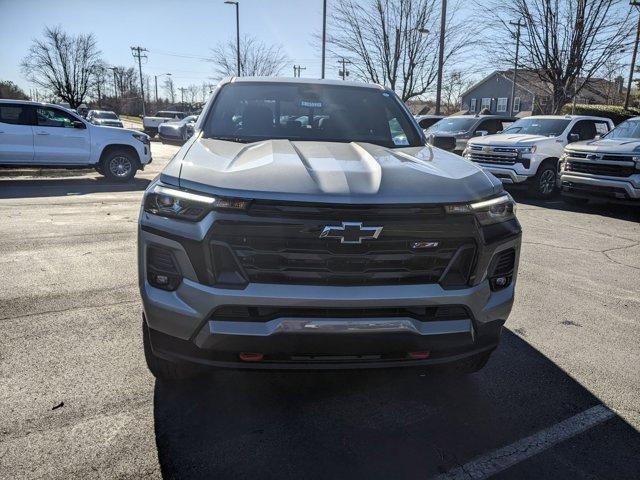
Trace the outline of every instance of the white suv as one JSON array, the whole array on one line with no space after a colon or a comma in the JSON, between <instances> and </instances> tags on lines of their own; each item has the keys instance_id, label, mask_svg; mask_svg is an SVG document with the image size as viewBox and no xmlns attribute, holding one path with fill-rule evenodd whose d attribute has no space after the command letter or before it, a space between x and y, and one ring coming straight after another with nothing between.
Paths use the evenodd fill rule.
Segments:
<instances>
[{"instance_id":1,"label":"white suv","mask_svg":"<svg viewBox=\"0 0 640 480\"><path fill-rule=\"evenodd\" d=\"M111 180L125 181L131 179L139 169L152 161L149 138L146 134L132 130L94 125L67 109L56 105L25 101L9 100L0 100L0 165L31 166L41 166L62 168L91 167Z\"/></svg>"},{"instance_id":2,"label":"white suv","mask_svg":"<svg viewBox=\"0 0 640 480\"><path fill-rule=\"evenodd\" d=\"M567 144L579 141L589 140L609 132L614 126L610 119L599 117L566 115L568 116L534 116L521 119L511 125L500 134L474 138L470 139L463 155L467 159L480 164L506 184L519 184L527 182L532 192L539 197L550 197L557 187L558 162Z\"/></svg>"}]
</instances>

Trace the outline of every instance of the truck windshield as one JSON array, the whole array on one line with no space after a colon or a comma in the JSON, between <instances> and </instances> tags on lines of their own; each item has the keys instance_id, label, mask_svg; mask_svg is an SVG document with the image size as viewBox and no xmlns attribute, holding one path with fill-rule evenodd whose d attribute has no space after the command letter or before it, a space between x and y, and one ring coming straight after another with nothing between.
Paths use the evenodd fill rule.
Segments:
<instances>
[{"instance_id":1,"label":"truck windshield","mask_svg":"<svg viewBox=\"0 0 640 480\"><path fill-rule=\"evenodd\" d=\"M632 120L628 120L623 122L606 135L604 138L611 139L640 139L640 119L636 119Z\"/></svg>"},{"instance_id":2,"label":"truck windshield","mask_svg":"<svg viewBox=\"0 0 640 480\"><path fill-rule=\"evenodd\" d=\"M162 112L158 112L155 116L161 118L171 118L178 117L180 116L178 112L166 112L160 111Z\"/></svg>"},{"instance_id":3,"label":"truck windshield","mask_svg":"<svg viewBox=\"0 0 640 480\"><path fill-rule=\"evenodd\" d=\"M503 131L504 134L523 134L547 136L551 137L561 135L571 121L567 119L539 118L527 118L525 119L521 119L512 124L511 126Z\"/></svg>"},{"instance_id":4,"label":"truck windshield","mask_svg":"<svg viewBox=\"0 0 640 480\"><path fill-rule=\"evenodd\" d=\"M118 118L116 114L112 112L98 112L94 115L96 118L105 119L115 119L117 120Z\"/></svg>"},{"instance_id":5,"label":"truck windshield","mask_svg":"<svg viewBox=\"0 0 640 480\"><path fill-rule=\"evenodd\" d=\"M393 94L379 89L321 84L257 83L233 83L223 86L216 98L212 109L203 125L203 137L240 142L251 142L266 139L279 139L336 142L367 142L389 147L414 146L422 145L420 135L406 112Z\"/></svg>"},{"instance_id":6,"label":"truck windshield","mask_svg":"<svg viewBox=\"0 0 640 480\"><path fill-rule=\"evenodd\" d=\"M449 133L454 134L467 132L477 122L477 118L473 117L463 118L457 118L446 118L439 121L430 127L427 131L427 133Z\"/></svg>"}]
</instances>

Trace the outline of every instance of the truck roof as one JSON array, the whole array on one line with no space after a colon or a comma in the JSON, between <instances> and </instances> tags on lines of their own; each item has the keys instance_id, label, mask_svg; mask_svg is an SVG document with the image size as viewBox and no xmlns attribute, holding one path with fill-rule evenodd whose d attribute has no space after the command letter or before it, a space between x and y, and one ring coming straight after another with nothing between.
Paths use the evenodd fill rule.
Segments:
<instances>
[{"instance_id":1,"label":"truck roof","mask_svg":"<svg viewBox=\"0 0 640 480\"><path fill-rule=\"evenodd\" d=\"M611 120L606 117L593 116L589 115L532 115L534 116L524 117L521 119L534 118L546 119L567 120L575 120L573 119L579 120L584 119Z\"/></svg>"},{"instance_id":2,"label":"truck roof","mask_svg":"<svg viewBox=\"0 0 640 480\"><path fill-rule=\"evenodd\" d=\"M323 79L284 77L262 77L256 76L254 77L227 77L220 83L257 83L261 82L276 83L291 83L300 84L344 86L366 88L370 88L380 90L385 90L385 88L379 84L337 80Z\"/></svg>"}]
</instances>

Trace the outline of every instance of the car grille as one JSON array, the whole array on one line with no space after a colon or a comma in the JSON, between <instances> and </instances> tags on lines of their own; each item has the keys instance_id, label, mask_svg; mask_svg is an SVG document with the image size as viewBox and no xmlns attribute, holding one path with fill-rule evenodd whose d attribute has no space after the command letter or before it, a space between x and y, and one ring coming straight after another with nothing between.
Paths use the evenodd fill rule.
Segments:
<instances>
[{"instance_id":1,"label":"car grille","mask_svg":"<svg viewBox=\"0 0 640 480\"><path fill-rule=\"evenodd\" d=\"M615 164L596 163L592 163L570 160L566 162L565 171L595 175L618 177L627 177L633 175L636 169L632 166L627 166Z\"/></svg>"},{"instance_id":2,"label":"car grille","mask_svg":"<svg viewBox=\"0 0 640 480\"><path fill-rule=\"evenodd\" d=\"M627 155L604 154L602 154L602 157L597 160L612 161L625 161L632 162L634 157ZM591 155L595 155L591 153L581 152L567 151L567 155L572 158L578 158L587 159Z\"/></svg>"},{"instance_id":3,"label":"car grille","mask_svg":"<svg viewBox=\"0 0 640 480\"><path fill-rule=\"evenodd\" d=\"M211 234L213 258L220 258L219 250L228 248L248 281L259 283L330 285L363 285L436 283L443 280L443 274L447 271L446 287L465 286L475 257L474 222L459 215L452 225L445 215L439 215L434 218L370 221L353 215L350 208L350 221L363 221L363 226L383 226L379 239L363 240L361 244L343 244L336 238L319 238L324 225L340 225L340 214L330 220L296 219L300 212L295 210L290 212L291 217L278 219L253 217L245 221L218 220L214 225ZM439 242L430 248L415 248L414 242Z\"/></svg>"},{"instance_id":4,"label":"car grille","mask_svg":"<svg viewBox=\"0 0 640 480\"><path fill-rule=\"evenodd\" d=\"M516 149L507 147L491 147L491 151L487 152L483 151L483 147L473 145L469 147L467 158L475 162L511 165L518 163L518 153Z\"/></svg>"}]
</instances>

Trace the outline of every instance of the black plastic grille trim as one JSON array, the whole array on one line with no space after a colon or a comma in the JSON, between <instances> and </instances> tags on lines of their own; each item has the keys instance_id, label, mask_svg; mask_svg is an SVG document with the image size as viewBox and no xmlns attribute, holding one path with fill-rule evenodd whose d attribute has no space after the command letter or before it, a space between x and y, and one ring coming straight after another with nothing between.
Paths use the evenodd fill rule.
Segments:
<instances>
[{"instance_id":1,"label":"black plastic grille trim","mask_svg":"<svg viewBox=\"0 0 640 480\"><path fill-rule=\"evenodd\" d=\"M570 160L566 162L565 171L598 175L620 177L627 177L633 175L636 169L632 166L626 166L613 164L591 163Z\"/></svg>"}]
</instances>

